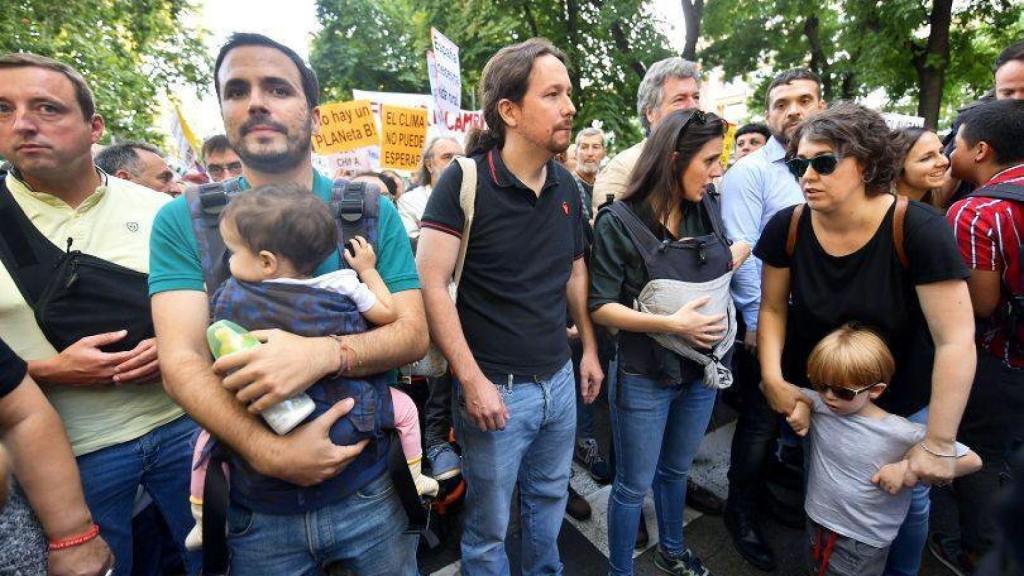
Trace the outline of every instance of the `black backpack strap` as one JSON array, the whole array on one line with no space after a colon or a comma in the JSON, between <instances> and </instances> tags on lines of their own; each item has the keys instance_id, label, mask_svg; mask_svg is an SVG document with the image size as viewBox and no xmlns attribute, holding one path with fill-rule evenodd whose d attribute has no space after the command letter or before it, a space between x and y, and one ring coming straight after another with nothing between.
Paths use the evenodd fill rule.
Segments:
<instances>
[{"instance_id":1,"label":"black backpack strap","mask_svg":"<svg viewBox=\"0 0 1024 576\"><path fill-rule=\"evenodd\" d=\"M233 196L242 191L238 179L231 179L220 182L204 184L187 188L185 194L195 238L197 242L207 293L210 297L230 274L227 250L219 231L219 221L220 215Z\"/></svg>"},{"instance_id":2,"label":"black backpack strap","mask_svg":"<svg viewBox=\"0 0 1024 576\"><path fill-rule=\"evenodd\" d=\"M1019 202L1024 204L1024 186L1007 183L1001 183L990 186L987 186L976 190L966 197L981 197Z\"/></svg>"}]
</instances>

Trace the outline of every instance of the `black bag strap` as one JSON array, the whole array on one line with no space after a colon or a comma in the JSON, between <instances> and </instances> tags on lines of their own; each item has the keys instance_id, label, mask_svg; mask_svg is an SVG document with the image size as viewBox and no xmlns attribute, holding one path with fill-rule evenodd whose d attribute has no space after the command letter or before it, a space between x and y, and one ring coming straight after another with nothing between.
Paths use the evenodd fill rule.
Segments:
<instances>
[{"instance_id":1,"label":"black bag strap","mask_svg":"<svg viewBox=\"0 0 1024 576\"><path fill-rule=\"evenodd\" d=\"M31 222L6 186L6 173L0 171L0 230L0 262L5 267L22 296L33 309L46 288L51 275L49 269L64 256L64 252L41 233Z\"/></svg>"},{"instance_id":2,"label":"black bag strap","mask_svg":"<svg viewBox=\"0 0 1024 576\"><path fill-rule=\"evenodd\" d=\"M428 510L424 505L418 493L396 430L391 430L388 454L388 472L393 485L408 518L406 533L427 533L428 523Z\"/></svg>"},{"instance_id":3,"label":"black bag strap","mask_svg":"<svg viewBox=\"0 0 1024 576\"><path fill-rule=\"evenodd\" d=\"M221 443L211 440L215 443L211 451L205 477L203 496L203 514L201 530L203 542L202 555L202 575L207 576L218 576L227 574L229 560L226 529L229 500L229 484L223 469L229 455L228 449Z\"/></svg>"}]
</instances>

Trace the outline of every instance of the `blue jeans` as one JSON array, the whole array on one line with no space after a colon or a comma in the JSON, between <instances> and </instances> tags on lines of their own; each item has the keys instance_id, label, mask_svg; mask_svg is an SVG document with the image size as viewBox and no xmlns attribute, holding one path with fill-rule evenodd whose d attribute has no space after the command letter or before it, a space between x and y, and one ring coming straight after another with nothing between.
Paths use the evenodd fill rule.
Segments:
<instances>
[{"instance_id":1,"label":"blue jeans","mask_svg":"<svg viewBox=\"0 0 1024 576\"><path fill-rule=\"evenodd\" d=\"M608 508L609 541L611 574L628 575L633 573L633 552L643 499L648 488L653 485L655 505L661 549L669 556L681 556L685 550L683 539L683 514L688 473L710 419L717 392L696 381L674 388L663 388L655 379L620 371L618 380L610 393L612 431L617 462L616 471Z\"/></svg>"},{"instance_id":2,"label":"blue jeans","mask_svg":"<svg viewBox=\"0 0 1024 576\"><path fill-rule=\"evenodd\" d=\"M923 552L927 541L929 514L930 509L929 486L920 483L912 489L912 497L908 514L890 548L885 571L885 576L915 576L919 573ZM928 417L928 408L926 407L907 417L912 422L926 425Z\"/></svg>"},{"instance_id":3,"label":"blue jeans","mask_svg":"<svg viewBox=\"0 0 1024 576\"><path fill-rule=\"evenodd\" d=\"M416 551L418 535L403 533L407 525L405 513L388 475L384 474L354 494L333 505L303 514L277 516L257 513L232 502L228 512L228 544L230 552L230 570L232 574L260 576L319 576L328 568L345 568L360 576L417 576Z\"/></svg>"},{"instance_id":4,"label":"blue jeans","mask_svg":"<svg viewBox=\"0 0 1024 576\"><path fill-rule=\"evenodd\" d=\"M201 566L200 553L186 551L184 545L185 537L195 523L190 511L189 500L189 485L193 447L198 428L191 418L183 416L136 439L77 457L86 503L116 559L115 576L130 576L132 569L132 513L138 485L142 485L150 495L171 531L176 545L190 574L197 574Z\"/></svg>"},{"instance_id":5,"label":"blue jeans","mask_svg":"<svg viewBox=\"0 0 1024 576\"><path fill-rule=\"evenodd\" d=\"M469 418L460 384L456 381L453 413L457 436L463 451L463 474L467 484L465 524L461 544L461 572L468 576L504 576L509 574L509 565L504 546L510 513L510 502L517 480L521 494L522 574L562 574L562 569L556 541L564 515L575 433L575 396L572 363L567 363L549 379L513 384L495 382L510 415L505 428L499 431L483 431Z\"/></svg>"}]
</instances>

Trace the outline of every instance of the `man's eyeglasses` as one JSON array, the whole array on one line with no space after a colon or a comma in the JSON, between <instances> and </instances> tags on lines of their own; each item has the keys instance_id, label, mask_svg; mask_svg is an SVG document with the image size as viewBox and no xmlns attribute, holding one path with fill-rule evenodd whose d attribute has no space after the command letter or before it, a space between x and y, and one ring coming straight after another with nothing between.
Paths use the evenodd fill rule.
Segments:
<instances>
[{"instance_id":1,"label":"man's eyeglasses","mask_svg":"<svg viewBox=\"0 0 1024 576\"><path fill-rule=\"evenodd\" d=\"M790 172L798 179L804 176L809 166L814 168L815 172L821 175L828 175L833 173L836 169L840 159L836 154L832 153L822 154L810 159L806 159L797 157L787 160L786 164Z\"/></svg>"},{"instance_id":2,"label":"man's eyeglasses","mask_svg":"<svg viewBox=\"0 0 1024 576\"><path fill-rule=\"evenodd\" d=\"M858 389L852 389L840 386L831 386L829 385L818 387L820 393L823 394L830 390L834 396L845 401L852 401L861 393L868 391L879 384L875 383Z\"/></svg>"}]
</instances>

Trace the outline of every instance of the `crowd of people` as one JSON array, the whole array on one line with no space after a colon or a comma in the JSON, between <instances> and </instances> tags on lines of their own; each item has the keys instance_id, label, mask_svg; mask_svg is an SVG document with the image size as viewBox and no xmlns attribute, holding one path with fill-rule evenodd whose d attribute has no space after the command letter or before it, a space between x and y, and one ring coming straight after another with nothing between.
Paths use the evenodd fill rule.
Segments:
<instances>
[{"instance_id":1,"label":"crowd of people","mask_svg":"<svg viewBox=\"0 0 1024 576\"><path fill-rule=\"evenodd\" d=\"M1010 575L1024 567L1019 450L1024 432L1024 41L999 54L990 95L963 108L946 137L928 128L890 129L880 113L853 102L825 103L819 76L806 68L779 72L766 89L764 122L735 129L732 166L723 167L729 123L701 107L702 76L698 65L675 56L649 65L637 93L637 114L646 138L609 159L605 133L591 126L573 134L572 84L565 55L547 40L532 39L500 49L481 71L480 100L487 128L462 141L445 135L427 142L413 185L394 171L325 176L312 166L311 136L319 120L317 75L292 49L260 34L236 33L220 48L212 73L225 131L202 144L202 169L179 179L158 147L125 141L95 150L105 130L86 79L66 63L30 53L0 55L0 362L0 574L117 575L180 573L417 575L417 547L430 540L429 506L461 501L460 567L468 576L509 574L506 538L512 514L520 517L523 574L568 574L556 543L566 514L585 522L591 504L570 487L574 459L595 481L608 485L608 574L633 574L635 549L648 544L642 501L652 490L658 529L655 568L677 576L711 575L683 533L686 505L721 515L738 553L760 571L776 569L775 553L761 530L764 511L806 531L807 574L916 576L927 548L957 574ZM727 396L737 415L724 502L688 477L719 399ZM786 467L803 500L787 510L769 488ZM929 531L929 518L940 513L948 520Z\"/></svg>"}]
</instances>

